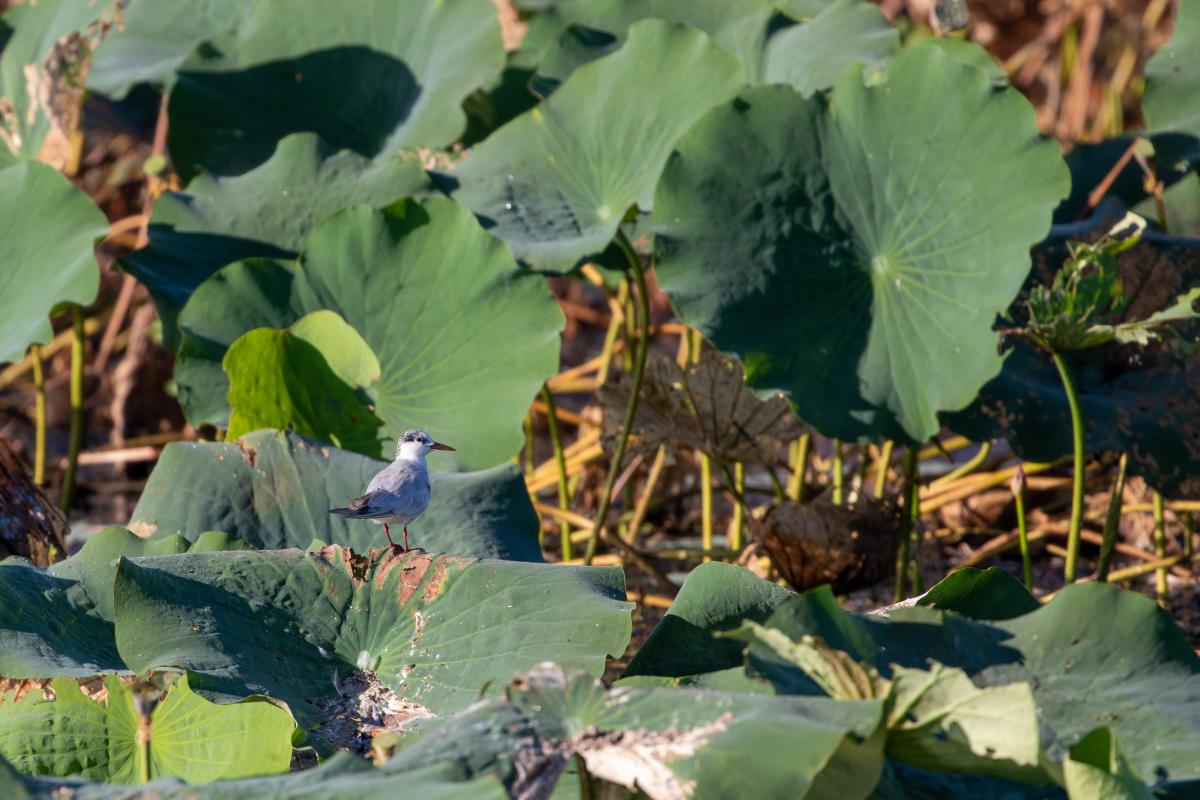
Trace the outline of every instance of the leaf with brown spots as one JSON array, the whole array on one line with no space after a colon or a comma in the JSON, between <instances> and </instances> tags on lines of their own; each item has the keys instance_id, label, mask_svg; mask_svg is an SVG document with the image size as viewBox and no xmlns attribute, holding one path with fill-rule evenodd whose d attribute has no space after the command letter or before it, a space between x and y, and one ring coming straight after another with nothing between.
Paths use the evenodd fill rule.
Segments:
<instances>
[{"instance_id":1,"label":"leaf with brown spots","mask_svg":"<svg viewBox=\"0 0 1200 800\"><path fill-rule=\"evenodd\" d=\"M458 712L486 694L496 694L514 673L551 658L599 677L607 655L623 652L631 631L630 604L624 601L624 578L619 568L566 566L458 558L447 555L379 548L362 555L336 545L314 550L247 551L122 560L116 580L116 636L122 657L137 671L170 666L192 670L196 687L221 695L266 694L286 702L303 726L321 726L316 735L332 747L374 727L405 729L418 720ZM368 672L375 678L359 687L373 698L362 726L332 725L333 709L356 703L363 693L348 690Z\"/></svg>"}]
</instances>

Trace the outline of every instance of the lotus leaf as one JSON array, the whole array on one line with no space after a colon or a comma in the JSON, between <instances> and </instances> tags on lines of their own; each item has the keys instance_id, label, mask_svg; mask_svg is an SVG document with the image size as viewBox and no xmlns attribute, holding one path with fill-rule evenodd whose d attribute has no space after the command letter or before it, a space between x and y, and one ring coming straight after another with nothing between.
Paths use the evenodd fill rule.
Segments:
<instances>
[{"instance_id":1,"label":"lotus leaf","mask_svg":"<svg viewBox=\"0 0 1200 800\"><path fill-rule=\"evenodd\" d=\"M350 15L334 0L259 0L232 32L216 35L178 68L170 103L169 149L177 172L188 180L202 168L219 175L242 173L267 160L279 139L301 130L317 133L329 144L371 157L421 145L435 147L448 144L460 135L467 121L461 107L463 99L502 69L504 54L495 8L486 0L434 3L423 0L363 0Z\"/></svg>"},{"instance_id":2,"label":"lotus leaf","mask_svg":"<svg viewBox=\"0 0 1200 800\"><path fill-rule=\"evenodd\" d=\"M1067 191L1067 174L1055 143L1039 139L1030 104L1011 89L996 89L980 70L962 64L936 46L903 47L874 86L854 70L835 85L830 102L804 98L789 86L758 87L708 113L678 144L659 185L653 214L659 282L684 320L702 330L717 347L742 357L751 385L786 389L801 417L829 436L852 439L874 433L922 441L938 431L937 411L964 407L1001 366L990 321L1014 299L1029 269L1028 247L1046 234L1054 205ZM941 99L959 98L949 109Z\"/></svg>"},{"instance_id":3,"label":"lotus leaf","mask_svg":"<svg viewBox=\"0 0 1200 800\"><path fill-rule=\"evenodd\" d=\"M48 343L54 333L48 317L59 303L90 304L96 295L99 282L99 270L93 254L93 245L108 229L104 216L85 194L52 168L40 163L22 162L0 170L0 218L5 221L6 233L0 239L0 297L4 298L5 313L0 321L0 363L21 359L30 343Z\"/></svg>"},{"instance_id":4,"label":"lotus leaf","mask_svg":"<svg viewBox=\"0 0 1200 800\"><path fill-rule=\"evenodd\" d=\"M384 548L363 557L336 545L315 550L250 551L121 560L115 585L118 647L126 662L139 671L172 666L188 668L194 676L193 686L223 695L265 694L285 701L302 726L317 726L316 739L343 746L360 746L365 733L344 715L367 712L370 697L385 708L380 724L401 731L417 721L459 712L485 695L499 692L508 676L552 657L597 676L603 671L606 654L622 653L631 633L630 604L624 601L623 576L619 568L589 568L469 559Z\"/></svg>"},{"instance_id":5,"label":"lotus leaf","mask_svg":"<svg viewBox=\"0 0 1200 800\"><path fill-rule=\"evenodd\" d=\"M1178 161L1200 162L1200 64L1194 56L1200 48L1200 3L1196 0L1180 0L1171 37L1150 59L1145 66L1146 85L1143 106L1147 124L1154 132L1174 132L1181 136L1155 139L1156 152L1168 168Z\"/></svg>"},{"instance_id":6,"label":"lotus leaf","mask_svg":"<svg viewBox=\"0 0 1200 800\"><path fill-rule=\"evenodd\" d=\"M744 80L736 58L694 28L656 20L645 20L631 25L624 47L576 70L548 100L513 120L472 150L452 176L460 183L454 196L511 246L517 256L539 270L563 272L605 249L631 206L650 209L655 185L673 142L708 108L731 97Z\"/></svg>"},{"instance_id":7,"label":"lotus leaf","mask_svg":"<svg viewBox=\"0 0 1200 800\"><path fill-rule=\"evenodd\" d=\"M263 549L305 547L315 539L364 551L383 541L381 528L374 524L331 516L328 511L359 495L384 463L309 440L297 434L258 430L235 443L171 443L165 448L132 516L131 527L146 535L161 536L220 528ZM434 552L535 562L542 560L537 538L538 521L519 469L511 463L472 473L431 473L432 498L428 510L410 526L413 543Z\"/></svg>"},{"instance_id":8,"label":"lotus leaf","mask_svg":"<svg viewBox=\"0 0 1200 800\"><path fill-rule=\"evenodd\" d=\"M87 75L92 49L115 20L117 13L112 6L84 0L63 0L55 3L33 3L13 5L0 18L0 46L4 56L0 66L0 168L17 159L38 159L60 165L65 163L69 137L77 130L83 97L83 80ZM11 30L11 37L2 35Z\"/></svg>"},{"instance_id":9,"label":"lotus leaf","mask_svg":"<svg viewBox=\"0 0 1200 800\"><path fill-rule=\"evenodd\" d=\"M349 150L333 150L314 134L300 133L282 138L270 159L244 175L233 177L198 176L182 192L164 192L155 202L148 231L149 245L123 258L120 264L150 289L164 323L164 342L172 349L177 348L176 316L199 285L222 266L238 260L258 256L289 258L299 253L316 223L347 206L361 203L381 208L404 196L428 190L427 176L410 156L392 156L369 160Z\"/></svg>"},{"instance_id":10,"label":"lotus leaf","mask_svg":"<svg viewBox=\"0 0 1200 800\"><path fill-rule=\"evenodd\" d=\"M899 32L890 26L878 7L862 0L836 0L806 23L785 29L771 38L766 47L764 83L787 83L806 96L828 89L853 65L862 64L866 73L881 69L899 48Z\"/></svg>"},{"instance_id":11,"label":"lotus leaf","mask_svg":"<svg viewBox=\"0 0 1200 800\"><path fill-rule=\"evenodd\" d=\"M1031 684L1041 723L1041 745L1052 761L1063 762L1069 749L1102 721L1119 737L1132 768L1140 775L1155 776L1155 788L1170 792L1195 791L1200 784L1200 768L1194 758L1200 739L1200 661L1168 614L1145 596L1106 584L1077 584L1061 590L1050 603L1031 613L1010 620L979 622L923 608L894 608L885 616L853 616L841 611L827 590L810 592L784 602L765 624L798 641L805 635L820 636L825 642L885 671L897 668L926 669L930 659L964 670L980 687L1000 687L1021 682ZM812 693L811 680L791 678L777 657L759 658L752 649L749 660L783 689Z\"/></svg>"},{"instance_id":12,"label":"lotus leaf","mask_svg":"<svg viewBox=\"0 0 1200 800\"><path fill-rule=\"evenodd\" d=\"M1117 740L1110 729L1102 727L1094 730L1071 747L1063 764L1064 782L1071 798L1093 798L1097 800L1150 800L1156 795L1140 778L1126 760Z\"/></svg>"},{"instance_id":13,"label":"lotus leaf","mask_svg":"<svg viewBox=\"0 0 1200 800\"><path fill-rule=\"evenodd\" d=\"M289 429L373 458L381 456L378 430L382 424L360 392L380 378L379 360L355 330L333 311L318 311L307 315L286 329L258 328L245 334L232 343L222 362L229 379L230 425L225 438L232 440L260 428Z\"/></svg>"},{"instance_id":14,"label":"lotus leaf","mask_svg":"<svg viewBox=\"0 0 1200 800\"><path fill-rule=\"evenodd\" d=\"M966 568L953 572L916 600L916 605L927 606L955 612L975 620L1001 620L1014 618L1037 610L1040 605L1026 587L1010 574L998 568L993 567L985 570Z\"/></svg>"},{"instance_id":15,"label":"lotus leaf","mask_svg":"<svg viewBox=\"0 0 1200 800\"><path fill-rule=\"evenodd\" d=\"M407 428L419 427L460 449L446 458L460 468L490 467L511 457L523 442L522 422L530 402L557 367L563 316L543 278L519 269L506 245L485 233L468 211L446 198L402 201L382 212L359 206L334 215L313 230L301 259L293 262L262 259L233 263L209 278L191 299L178 320L184 336L176 371L181 402L194 422L223 422L227 413L227 379L220 365L229 344L255 327L286 327L307 313L323 309L337 312L357 331L378 357L383 377L374 389L375 411L385 422L384 435L392 440Z\"/></svg>"},{"instance_id":16,"label":"lotus leaf","mask_svg":"<svg viewBox=\"0 0 1200 800\"><path fill-rule=\"evenodd\" d=\"M421 765L409 770L376 769L366 760L354 755L340 753L315 769L276 776L222 781L188 786L175 779L160 779L141 787L129 788L100 783L30 778L5 772L6 765L0 759L0 789L14 788L14 792L5 796L20 800L120 800L295 800L394 800L397 796L418 797L424 800L505 800L508 796L499 780L488 773L474 779L464 778L455 771L455 765L438 764L430 766ZM6 775L13 782L5 785Z\"/></svg>"},{"instance_id":17,"label":"lotus leaf","mask_svg":"<svg viewBox=\"0 0 1200 800\"><path fill-rule=\"evenodd\" d=\"M223 533L209 532L197 537L194 544L181 536L167 536L151 541L141 539L124 528L109 527L91 536L78 553L43 570L13 558L0 563L0 596L6 598L0 606L0 675L8 678L85 677L101 672L127 670L116 649L113 630L113 581L118 557L247 548L246 544Z\"/></svg>"},{"instance_id":18,"label":"lotus leaf","mask_svg":"<svg viewBox=\"0 0 1200 800\"><path fill-rule=\"evenodd\" d=\"M112 783L138 784L169 775L192 783L287 771L291 759L294 722L286 710L258 699L218 706L191 692L186 674L169 686L160 702L153 703L158 689L127 685L114 675L106 680L107 700L102 704L87 698L73 679L59 678L51 683L55 698L49 701L30 691L20 702L0 704L0 754L23 772L33 775L76 776Z\"/></svg>"},{"instance_id":19,"label":"lotus leaf","mask_svg":"<svg viewBox=\"0 0 1200 800\"><path fill-rule=\"evenodd\" d=\"M405 200L382 212L356 206L331 217L315 228L299 260L252 259L224 267L195 293L179 319L184 338L175 372L182 405L194 421L225 422L228 382L220 364L230 343L253 327L286 327L303 315L324 308L342 315L377 355L384 376L372 391L386 438L393 439L407 428L420 427L459 449L444 458L459 468L489 467L511 457L521 447L523 414L544 380L556 371L562 315L543 279L520 269L503 243L486 234L463 207L447 199Z\"/></svg>"}]
</instances>

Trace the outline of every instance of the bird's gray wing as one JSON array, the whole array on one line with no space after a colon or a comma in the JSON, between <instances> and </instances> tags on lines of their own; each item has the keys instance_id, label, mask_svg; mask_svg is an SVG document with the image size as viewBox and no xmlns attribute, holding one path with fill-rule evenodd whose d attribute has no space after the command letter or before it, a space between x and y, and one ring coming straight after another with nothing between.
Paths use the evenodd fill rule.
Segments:
<instances>
[{"instance_id":1,"label":"bird's gray wing","mask_svg":"<svg viewBox=\"0 0 1200 800\"><path fill-rule=\"evenodd\" d=\"M343 517L363 519L381 518L393 516L395 512L388 504L390 497L387 493L375 492L369 492L348 502L346 507L329 509L329 513Z\"/></svg>"}]
</instances>

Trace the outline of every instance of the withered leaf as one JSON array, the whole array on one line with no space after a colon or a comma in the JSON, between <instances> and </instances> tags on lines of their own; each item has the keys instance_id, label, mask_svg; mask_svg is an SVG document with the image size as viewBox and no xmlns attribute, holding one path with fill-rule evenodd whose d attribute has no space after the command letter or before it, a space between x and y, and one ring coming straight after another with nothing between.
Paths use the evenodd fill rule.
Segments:
<instances>
[{"instance_id":1,"label":"withered leaf","mask_svg":"<svg viewBox=\"0 0 1200 800\"><path fill-rule=\"evenodd\" d=\"M670 357L652 355L647 365L631 436L631 446L637 449L651 449L666 442L691 447L726 461L773 460L784 445L804 433L807 428L794 412L788 399L781 394L763 399L745 385L744 370L740 362L706 345L697 364L681 367ZM632 382L629 374L622 374L619 379L609 381L599 392L604 411L604 436L606 446L610 446L620 432Z\"/></svg>"}]
</instances>

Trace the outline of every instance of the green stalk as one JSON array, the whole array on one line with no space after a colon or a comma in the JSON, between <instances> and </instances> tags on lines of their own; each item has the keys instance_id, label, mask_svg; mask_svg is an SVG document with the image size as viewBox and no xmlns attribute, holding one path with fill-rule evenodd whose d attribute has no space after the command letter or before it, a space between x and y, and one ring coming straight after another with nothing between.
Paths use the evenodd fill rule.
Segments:
<instances>
[{"instance_id":1,"label":"green stalk","mask_svg":"<svg viewBox=\"0 0 1200 800\"><path fill-rule=\"evenodd\" d=\"M894 441L889 439L885 441L879 458L877 462L874 494L875 500L882 500L886 484L886 480L894 448Z\"/></svg>"},{"instance_id":2,"label":"green stalk","mask_svg":"<svg viewBox=\"0 0 1200 800\"><path fill-rule=\"evenodd\" d=\"M1127 455L1122 452L1118 465L1118 473L1111 493L1107 510L1097 573L1097 581L1106 582L1108 578L1119 528L1125 479L1126 475Z\"/></svg>"},{"instance_id":3,"label":"green stalk","mask_svg":"<svg viewBox=\"0 0 1200 800\"><path fill-rule=\"evenodd\" d=\"M601 363L597 374L601 384L606 382L617 336L622 326L622 321L614 314L607 329L601 355ZM623 281L618 288L616 302L624 309L624 297L628 285Z\"/></svg>"},{"instance_id":4,"label":"green stalk","mask_svg":"<svg viewBox=\"0 0 1200 800\"><path fill-rule=\"evenodd\" d=\"M1194 515L1191 513L1181 514L1181 520L1184 532L1183 549L1183 553L1185 557L1190 559L1193 554L1194 540L1194 526L1195 528Z\"/></svg>"},{"instance_id":5,"label":"green stalk","mask_svg":"<svg viewBox=\"0 0 1200 800\"><path fill-rule=\"evenodd\" d=\"M1015 501L1017 517L1019 544L1022 562L1025 586L1031 593L1033 589L1033 578L1025 504L1025 474L1023 466L1019 466L1011 481L1011 489Z\"/></svg>"},{"instance_id":6,"label":"green stalk","mask_svg":"<svg viewBox=\"0 0 1200 800\"><path fill-rule=\"evenodd\" d=\"M734 506L729 541L729 549L740 552L743 546L745 511L743 504L739 500ZM734 480L734 491L737 496L744 497L745 471L744 463L738 461L734 466L733 474Z\"/></svg>"},{"instance_id":7,"label":"green stalk","mask_svg":"<svg viewBox=\"0 0 1200 800\"><path fill-rule=\"evenodd\" d=\"M779 479L774 467L771 463L764 462L763 465L770 479L774 489L776 503L781 503L785 501L787 497L786 489Z\"/></svg>"},{"instance_id":8,"label":"green stalk","mask_svg":"<svg viewBox=\"0 0 1200 800\"><path fill-rule=\"evenodd\" d=\"M901 519L901 528L898 546L896 573L895 600L898 602L906 598L906 582L909 565L909 546L915 522L919 517L919 490L918 465L919 445L911 445L907 448L904 466L904 476L906 497L904 513Z\"/></svg>"},{"instance_id":9,"label":"green stalk","mask_svg":"<svg viewBox=\"0 0 1200 800\"><path fill-rule=\"evenodd\" d=\"M640 337L635 341L631 340L629 347L636 347L636 357L633 364L633 382L623 422L622 429L608 474L583 562L590 566L596 553L601 531L604 527L611 504L613 488L621 470L622 463L628 444L641 390L650 343L650 315L648 291L640 259L633 249L624 233L619 231L617 241L624 253L637 284Z\"/></svg>"},{"instance_id":10,"label":"green stalk","mask_svg":"<svg viewBox=\"0 0 1200 800\"><path fill-rule=\"evenodd\" d=\"M838 439L834 439L831 469L832 501L834 505L841 505L843 501L844 489L844 474L843 453L842 442Z\"/></svg>"},{"instance_id":11,"label":"green stalk","mask_svg":"<svg viewBox=\"0 0 1200 800\"><path fill-rule=\"evenodd\" d=\"M787 487L787 495L794 502L800 502L803 494L805 476L807 469L811 444L811 434L805 433L793 444L791 453L790 474Z\"/></svg>"},{"instance_id":12,"label":"green stalk","mask_svg":"<svg viewBox=\"0 0 1200 800\"><path fill-rule=\"evenodd\" d=\"M534 439L532 409L526 415L523 421L524 443L524 471L527 476L531 474L535 468L534 457Z\"/></svg>"},{"instance_id":13,"label":"green stalk","mask_svg":"<svg viewBox=\"0 0 1200 800\"><path fill-rule=\"evenodd\" d=\"M1155 555L1160 559L1166 558L1166 541L1165 518L1161 492L1153 491L1153 507ZM1156 594L1159 605L1164 608L1168 607L1167 567L1163 566L1156 569Z\"/></svg>"},{"instance_id":14,"label":"green stalk","mask_svg":"<svg viewBox=\"0 0 1200 800\"><path fill-rule=\"evenodd\" d=\"M579 784L579 794L580 800L596 800L596 793L593 781L582 755L575 753L574 758L578 774Z\"/></svg>"},{"instance_id":15,"label":"green stalk","mask_svg":"<svg viewBox=\"0 0 1200 800\"><path fill-rule=\"evenodd\" d=\"M933 485L944 485L967 475L974 471L981 466L990 454L992 443L988 441L982 444L976 454L969 460L945 475L937 479Z\"/></svg>"},{"instance_id":16,"label":"green stalk","mask_svg":"<svg viewBox=\"0 0 1200 800\"><path fill-rule=\"evenodd\" d=\"M71 305L73 332L71 351L70 396L71 418L68 459L60 502L61 509L65 512L69 511L74 495L79 452L82 446L84 423L83 395L84 391L84 309L78 305Z\"/></svg>"},{"instance_id":17,"label":"green stalk","mask_svg":"<svg viewBox=\"0 0 1200 800\"><path fill-rule=\"evenodd\" d=\"M1068 367L1060 354L1056 352L1052 355L1066 394L1071 414L1073 445L1073 471L1072 500L1068 533L1067 552L1064 570L1064 581L1069 584L1076 580L1076 564L1078 556L1083 516L1083 503L1085 468L1085 434L1082 414L1076 388Z\"/></svg>"},{"instance_id":18,"label":"green stalk","mask_svg":"<svg viewBox=\"0 0 1200 800\"><path fill-rule=\"evenodd\" d=\"M702 522L702 549L707 550L713 549L713 535L714 531L712 477L711 460L707 454L701 454L700 460L701 474ZM709 560L706 556L705 560Z\"/></svg>"},{"instance_id":19,"label":"green stalk","mask_svg":"<svg viewBox=\"0 0 1200 800\"><path fill-rule=\"evenodd\" d=\"M35 438L34 483L38 486L43 486L45 482L46 430L46 396L41 345L33 344L30 352L35 390Z\"/></svg>"},{"instance_id":20,"label":"green stalk","mask_svg":"<svg viewBox=\"0 0 1200 800\"><path fill-rule=\"evenodd\" d=\"M559 509L569 510L570 495L566 465L560 430L556 414L556 407L553 396L548 387L544 384L542 390L543 401L547 407L547 424L558 471L558 493ZM565 520L560 520L561 536L561 556L565 561L574 558L571 538L571 524Z\"/></svg>"}]
</instances>

